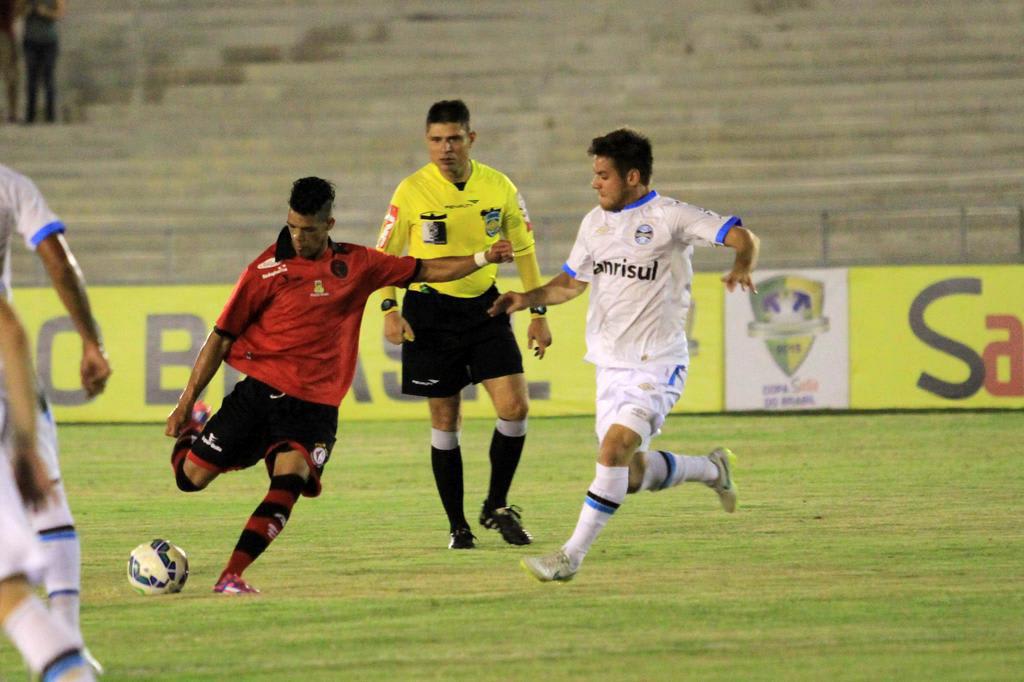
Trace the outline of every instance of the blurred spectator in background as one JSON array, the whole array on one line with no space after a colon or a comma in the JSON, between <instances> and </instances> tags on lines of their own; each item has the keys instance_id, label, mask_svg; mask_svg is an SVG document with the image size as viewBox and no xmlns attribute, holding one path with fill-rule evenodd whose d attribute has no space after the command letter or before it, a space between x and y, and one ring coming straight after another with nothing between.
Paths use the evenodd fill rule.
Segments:
<instances>
[{"instance_id":1,"label":"blurred spectator in background","mask_svg":"<svg viewBox=\"0 0 1024 682\"><path fill-rule=\"evenodd\" d=\"M11 122L17 122L18 91L20 85L19 56L14 29L19 0L0 0L0 76L4 83L6 94L6 121Z\"/></svg>"},{"instance_id":2,"label":"blurred spectator in background","mask_svg":"<svg viewBox=\"0 0 1024 682\"><path fill-rule=\"evenodd\" d=\"M27 0L23 42L27 75L27 94L26 123L34 123L36 116L36 99L40 81L45 89L46 101L46 122L56 121L56 65L59 49L59 35L57 22L64 17L66 10L65 0Z\"/></svg>"}]
</instances>

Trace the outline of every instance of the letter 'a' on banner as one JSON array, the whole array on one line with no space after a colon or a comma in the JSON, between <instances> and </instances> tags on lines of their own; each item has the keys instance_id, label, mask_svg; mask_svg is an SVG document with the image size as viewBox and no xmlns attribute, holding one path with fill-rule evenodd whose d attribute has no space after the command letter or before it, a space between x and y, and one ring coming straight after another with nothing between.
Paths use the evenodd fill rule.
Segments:
<instances>
[{"instance_id":1,"label":"letter 'a' on banner","mask_svg":"<svg viewBox=\"0 0 1024 682\"><path fill-rule=\"evenodd\" d=\"M849 406L849 342L847 269L759 271L754 277L758 293L737 291L725 294L725 341L726 409L731 411L762 410L844 409Z\"/></svg>"}]
</instances>

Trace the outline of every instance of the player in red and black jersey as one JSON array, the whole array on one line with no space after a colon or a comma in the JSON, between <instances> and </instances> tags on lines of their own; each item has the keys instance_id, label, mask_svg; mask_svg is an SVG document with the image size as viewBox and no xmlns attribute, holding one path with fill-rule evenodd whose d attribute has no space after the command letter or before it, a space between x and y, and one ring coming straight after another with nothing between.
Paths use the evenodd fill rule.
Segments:
<instances>
[{"instance_id":1,"label":"player in red and black jersey","mask_svg":"<svg viewBox=\"0 0 1024 682\"><path fill-rule=\"evenodd\" d=\"M478 254L425 260L391 256L363 246L333 242L328 235L335 222L332 216L334 187L322 178L308 177L293 183L287 221L277 240L245 269L198 356L187 385L167 420L166 435L177 438L171 461L179 489L188 492L201 490L222 472L248 467L264 460L270 477L270 491L250 517L213 591L231 594L257 592L240 577L283 528L299 495L319 496L320 478L334 444L339 406L352 381L356 363L360 325L366 300L375 290L388 285L407 286L411 281L446 282L463 277L486 264L512 261L511 245L505 240ZM211 418L198 398L223 361L246 375L224 400L220 409Z\"/></svg>"}]
</instances>

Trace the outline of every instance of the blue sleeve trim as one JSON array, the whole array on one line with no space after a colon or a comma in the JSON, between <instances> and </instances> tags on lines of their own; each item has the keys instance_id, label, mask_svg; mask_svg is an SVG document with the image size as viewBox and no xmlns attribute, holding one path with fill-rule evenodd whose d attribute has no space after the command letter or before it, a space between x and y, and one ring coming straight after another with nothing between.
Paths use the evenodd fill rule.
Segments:
<instances>
[{"instance_id":1,"label":"blue sleeve trim","mask_svg":"<svg viewBox=\"0 0 1024 682\"><path fill-rule=\"evenodd\" d=\"M35 233L29 240L33 248L37 247L43 240L52 234L57 233L64 233L66 230L65 226L62 221L56 220L44 226Z\"/></svg>"},{"instance_id":2,"label":"blue sleeve trim","mask_svg":"<svg viewBox=\"0 0 1024 682\"><path fill-rule=\"evenodd\" d=\"M571 276L571 277L576 278L577 274L566 262L562 267L562 270Z\"/></svg>"},{"instance_id":3,"label":"blue sleeve trim","mask_svg":"<svg viewBox=\"0 0 1024 682\"><path fill-rule=\"evenodd\" d=\"M733 226L742 226L742 222L740 218L736 216L732 216L721 227L716 235L715 242L718 244L724 244L725 237Z\"/></svg>"}]
</instances>

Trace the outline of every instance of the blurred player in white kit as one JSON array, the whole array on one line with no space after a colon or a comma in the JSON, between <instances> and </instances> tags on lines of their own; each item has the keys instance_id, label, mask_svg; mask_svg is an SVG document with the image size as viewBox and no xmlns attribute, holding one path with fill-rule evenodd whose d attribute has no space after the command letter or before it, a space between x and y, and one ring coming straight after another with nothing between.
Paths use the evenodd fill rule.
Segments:
<instances>
[{"instance_id":1,"label":"blurred player in white kit","mask_svg":"<svg viewBox=\"0 0 1024 682\"><path fill-rule=\"evenodd\" d=\"M98 325L93 317L82 273L64 238L65 225L49 207L43 195L29 178L0 164L0 298L11 301L11 248L16 234L38 255L82 342L80 376L85 398L92 398L104 390L111 371L102 343ZM42 575L50 609L81 639L79 623L80 597L80 543L61 479L59 466L56 427L45 396L37 390L37 448L53 489L45 504L36 505L28 509L30 521L42 544L45 559ZM86 649L83 654L97 672L103 670Z\"/></svg>"}]
</instances>

